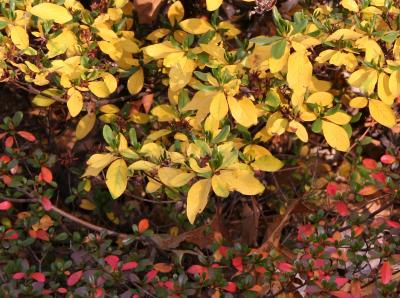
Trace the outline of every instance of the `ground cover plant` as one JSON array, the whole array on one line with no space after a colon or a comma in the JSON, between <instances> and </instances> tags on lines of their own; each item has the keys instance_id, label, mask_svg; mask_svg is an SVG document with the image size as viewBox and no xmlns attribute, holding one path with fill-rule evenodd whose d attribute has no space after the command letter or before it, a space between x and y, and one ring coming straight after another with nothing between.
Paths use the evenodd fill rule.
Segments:
<instances>
[{"instance_id":1,"label":"ground cover plant","mask_svg":"<svg viewBox=\"0 0 400 298\"><path fill-rule=\"evenodd\" d=\"M399 138L400 68L400 3L394 0L288 1L258 0L154 1L140 0L48 1L0 0L0 148L0 297L333 297L346 298L369 297L398 297L400 290Z\"/></svg>"}]
</instances>

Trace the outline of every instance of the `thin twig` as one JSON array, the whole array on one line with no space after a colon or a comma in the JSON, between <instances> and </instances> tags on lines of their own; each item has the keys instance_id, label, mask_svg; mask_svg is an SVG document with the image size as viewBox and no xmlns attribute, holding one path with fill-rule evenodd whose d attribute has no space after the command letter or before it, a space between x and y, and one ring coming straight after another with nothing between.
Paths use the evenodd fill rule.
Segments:
<instances>
[{"instance_id":1,"label":"thin twig","mask_svg":"<svg viewBox=\"0 0 400 298\"><path fill-rule=\"evenodd\" d=\"M394 202L394 200L391 200L390 202L380 207L380 208L369 214L367 218L360 223L364 223L375 216L376 215L380 213L391 206ZM336 231L341 232L343 232L351 228L354 225L349 225L345 226L336 230Z\"/></svg>"},{"instance_id":2,"label":"thin twig","mask_svg":"<svg viewBox=\"0 0 400 298\"><path fill-rule=\"evenodd\" d=\"M109 236L114 236L122 238L126 238L130 236L129 235L108 229L91 223L77 217L53 205L52 204L51 210L63 217L68 219L89 229L100 233L103 233ZM4 198L2 198L2 200L17 203L40 203L39 199L34 198L28 193L24 191L22 192L26 194L31 198L18 199Z\"/></svg>"}]
</instances>

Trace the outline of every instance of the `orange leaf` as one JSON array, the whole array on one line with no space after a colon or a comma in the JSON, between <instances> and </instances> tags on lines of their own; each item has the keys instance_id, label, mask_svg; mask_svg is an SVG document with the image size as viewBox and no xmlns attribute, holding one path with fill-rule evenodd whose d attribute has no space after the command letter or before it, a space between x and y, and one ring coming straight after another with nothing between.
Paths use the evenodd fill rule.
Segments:
<instances>
[{"instance_id":1,"label":"orange leaf","mask_svg":"<svg viewBox=\"0 0 400 298\"><path fill-rule=\"evenodd\" d=\"M25 139L30 142L34 142L36 139L34 135L29 132L25 131L20 131L16 133Z\"/></svg>"},{"instance_id":2,"label":"orange leaf","mask_svg":"<svg viewBox=\"0 0 400 298\"><path fill-rule=\"evenodd\" d=\"M353 280L350 287L351 289L351 293L353 297L354 298L361 298L361 284L359 280Z\"/></svg>"},{"instance_id":3,"label":"orange leaf","mask_svg":"<svg viewBox=\"0 0 400 298\"><path fill-rule=\"evenodd\" d=\"M358 194L363 195L361 196L366 196L371 195L378 191L377 187L373 185L368 185L370 186L366 186L359 191Z\"/></svg>"},{"instance_id":4,"label":"orange leaf","mask_svg":"<svg viewBox=\"0 0 400 298\"><path fill-rule=\"evenodd\" d=\"M344 216L348 216L349 214L349 210L347 206L344 202L340 201L336 201L338 202L335 202L335 206L337 211L340 215L344 217Z\"/></svg>"},{"instance_id":5,"label":"orange leaf","mask_svg":"<svg viewBox=\"0 0 400 298\"><path fill-rule=\"evenodd\" d=\"M154 100L154 95L152 94L147 94L142 97L142 104L144 109L146 113L149 113L150 110Z\"/></svg>"},{"instance_id":6,"label":"orange leaf","mask_svg":"<svg viewBox=\"0 0 400 298\"><path fill-rule=\"evenodd\" d=\"M6 138L5 143L5 147L9 147L8 148L13 146L14 142L14 138L11 136L10 136Z\"/></svg>"},{"instance_id":7,"label":"orange leaf","mask_svg":"<svg viewBox=\"0 0 400 298\"><path fill-rule=\"evenodd\" d=\"M392 270L391 266L389 262L385 261L382 266L380 270L380 274L382 282L385 285L389 284L392 278Z\"/></svg>"},{"instance_id":8,"label":"orange leaf","mask_svg":"<svg viewBox=\"0 0 400 298\"><path fill-rule=\"evenodd\" d=\"M140 234L147 230L149 227L149 223L148 219L142 219L138 224L138 231Z\"/></svg>"},{"instance_id":9,"label":"orange leaf","mask_svg":"<svg viewBox=\"0 0 400 298\"><path fill-rule=\"evenodd\" d=\"M167 273L171 271L172 270L172 266L168 264L164 263L156 263L158 264L154 264L154 269L162 273Z\"/></svg>"},{"instance_id":10,"label":"orange leaf","mask_svg":"<svg viewBox=\"0 0 400 298\"><path fill-rule=\"evenodd\" d=\"M4 175L0 176L0 177L3 181L5 185L6 184L8 187L12 182L12 178L10 176L6 175Z\"/></svg>"},{"instance_id":11,"label":"orange leaf","mask_svg":"<svg viewBox=\"0 0 400 298\"><path fill-rule=\"evenodd\" d=\"M362 163L364 167L370 170L374 170L377 166L377 162L375 160L368 158L364 158L366 159L363 159Z\"/></svg>"},{"instance_id":12,"label":"orange leaf","mask_svg":"<svg viewBox=\"0 0 400 298\"><path fill-rule=\"evenodd\" d=\"M47 183L51 183L53 179L53 177L52 173L50 169L44 166L41 167L41 172L40 174L42 179Z\"/></svg>"}]
</instances>

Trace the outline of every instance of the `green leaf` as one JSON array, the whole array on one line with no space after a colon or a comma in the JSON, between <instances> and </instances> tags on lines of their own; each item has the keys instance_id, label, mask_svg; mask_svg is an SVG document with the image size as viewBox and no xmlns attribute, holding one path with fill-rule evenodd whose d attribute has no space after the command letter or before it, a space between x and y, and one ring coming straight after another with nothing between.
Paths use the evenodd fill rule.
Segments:
<instances>
[{"instance_id":1,"label":"green leaf","mask_svg":"<svg viewBox=\"0 0 400 298\"><path fill-rule=\"evenodd\" d=\"M273 43L282 39L282 37L278 36L264 37L261 36L257 37L250 39L250 42L252 42L259 45L271 45Z\"/></svg>"},{"instance_id":2,"label":"green leaf","mask_svg":"<svg viewBox=\"0 0 400 298\"><path fill-rule=\"evenodd\" d=\"M110 126L108 125L104 125L103 130L103 137L106 142L111 146L115 146L115 138L112 130Z\"/></svg>"},{"instance_id":3,"label":"green leaf","mask_svg":"<svg viewBox=\"0 0 400 298\"><path fill-rule=\"evenodd\" d=\"M295 32L300 33L298 32L303 32L307 26L308 22L307 18L305 17L304 12L296 12L294 15L294 21L293 25Z\"/></svg>"},{"instance_id":4,"label":"green leaf","mask_svg":"<svg viewBox=\"0 0 400 298\"><path fill-rule=\"evenodd\" d=\"M23 118L23 113L21 111L17 111L14 115L12 119L14 126L14 127L18 127L21 122Z\"/></svg>"},{"instance_id":5,"label":"green leaf","mask_svg":"<svg viewBox=\"0 0 400 298\"><path fill-rule=\"evenodd\" d=\"M322 130L322 121L319 117L318 119L316 119L313 123L311 128L314 133L320 133Z\"/></svg>"},{"instance_id":6,"label":"green leaf","mask_svg":"<svg viewBox=\"0 0 400 298\"><path fill-rule=\"evenodd\" d=\"M130 142L132 146L136 147L138 143L137 138L137 136L135 128L130 128L129 133Z\"/></svg>"},{"instance_id":7,"label":"green leaf","mask_svg":"<svg viewBox=\"0 0 400 298\"><path fill-rule=\"evenodd\" d=\"M287 45L287 41L284 39L281 40L273 44L271 49L272 51L272 57L276 59L278 59L282 57L285 51L286 45Z\"/></svg>"},{"instance_id":8,"label":"green leaf","mask_svg":"<svg viewBox=\"0 0 400 298\"><path fill-rule=\"evenodd\" d=\"M218 134L212 141L213 144L217 144L224 141L228 136L230 132L230 127L231 126L227 125L222 128L222 129Z\"/></svg>"},{"instance_id":9,"label":"green leaf","mask_svg":"<svg viewBox=\"0 0 400 298\"><path fill-rule=\"evenodd\" d=\"M186 105L190 100L189 97L188 91L186 89L182 89L179 94L178 99L178 108L180 112Z\"/></svg>"}]
</instances>

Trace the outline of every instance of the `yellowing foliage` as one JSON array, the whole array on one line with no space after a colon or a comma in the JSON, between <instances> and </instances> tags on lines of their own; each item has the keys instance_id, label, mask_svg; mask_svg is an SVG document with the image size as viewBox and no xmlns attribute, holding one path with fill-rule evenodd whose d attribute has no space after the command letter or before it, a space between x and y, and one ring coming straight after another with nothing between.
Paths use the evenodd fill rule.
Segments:
<instances>
[{"instance_id":1,"label":"yellowing foliage","mask_svg":"<svg viewBox=\"0 0 400 298\"><path fill-rule=\"evenodd\" d=\"M209 18L186 18L181 1L170 3L165 18L170 23L144 36L134 22L131 3L127 1L108 1L105 9L90 14L78 1L55 2L19 1L18 9L2 4L8 14L0 17L1 42L0 49L0 78L3 83L19 78L36 90L33 104L44 108L58 103L65 104L71 116L79 119L76 129L76 139L84 139L98 122L107 123L103 130L107 153L97 153L90 158L84 176L98 176L107 166L106 183L112 197L118 199L130 185L129 177L138 177L146 182L145 191L154 194L165 192L174 199L180 194L187 198L187 217L192 224L206 206L209 197L229 197L230 193L236 191L244 195L257 195L265 192L265 186L255 173L279 171L285 163L268 151L270 142L286 133L305 144L313 133L321 134L330 147L345 153L351 146L352 124L360 119L358 112L370 115L378 124L391 128L396 125L397 117L392 105L400 94L400 36L397 21L384 16L400 14L394 6L383 8L372 3L368 8L353 0L341 0L340 5L345 14L329 15L331 8L326 5L317 6L315 11L297 11L291 21L282 18L277 8L273 7L273 17L277 30L276 36L258 36L246 41L236 25L217 16L223 0L205 0L205 8L214 14ZM330 72L320 73L321 66L334 71L338 76L330 76ZM342 84L336 83L337 77L346 78Z\"/></svg>"}]
</instances>

